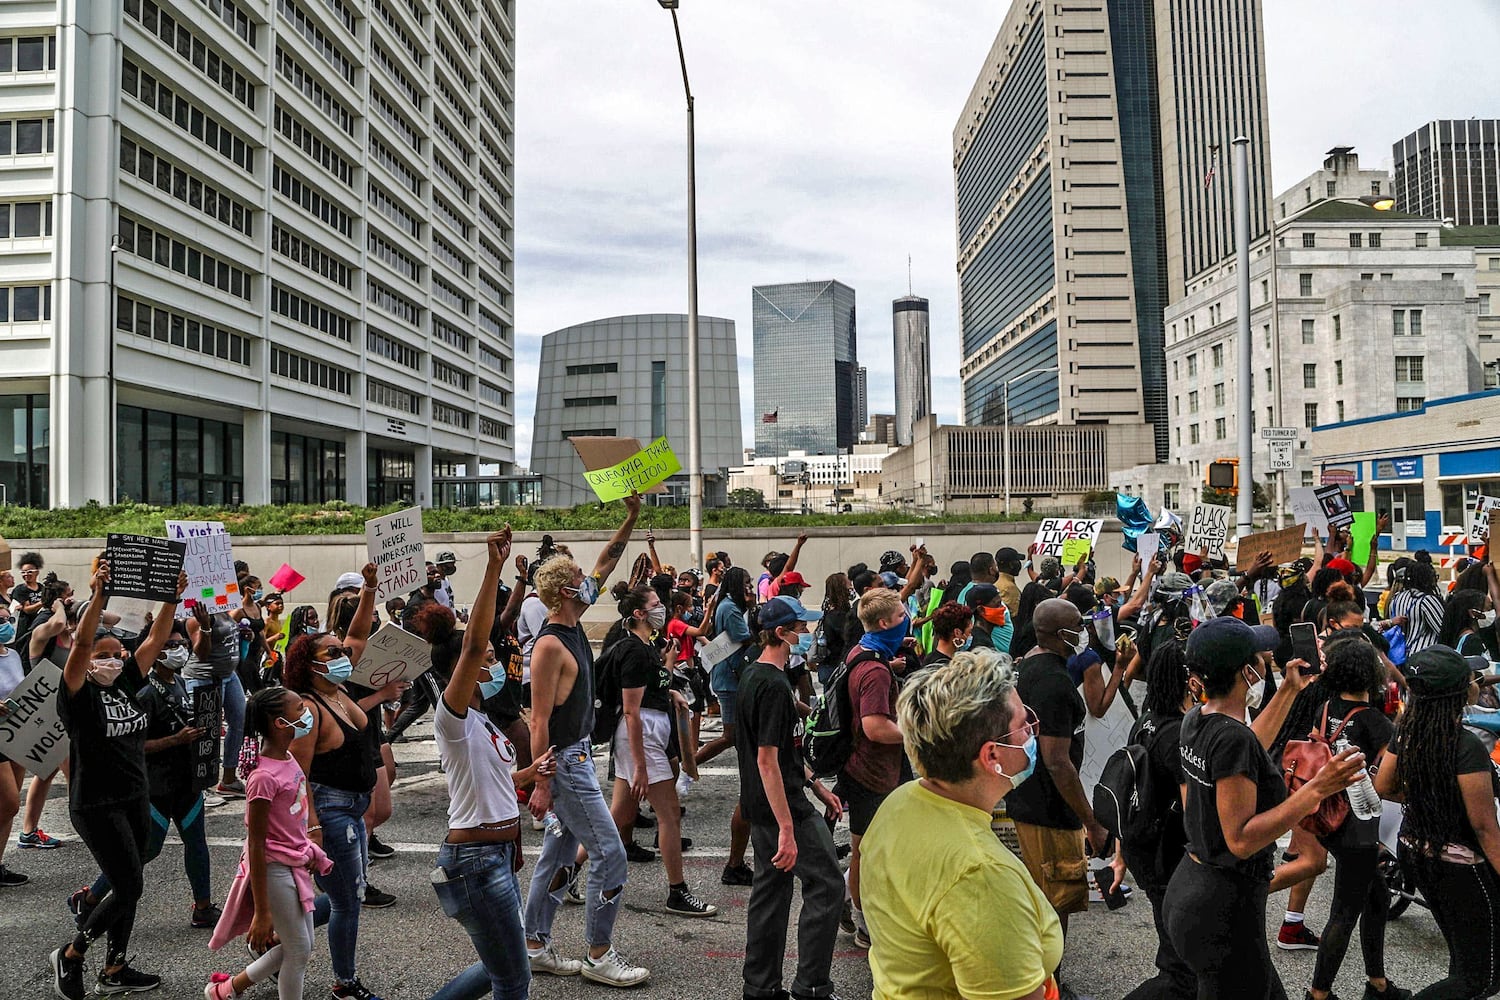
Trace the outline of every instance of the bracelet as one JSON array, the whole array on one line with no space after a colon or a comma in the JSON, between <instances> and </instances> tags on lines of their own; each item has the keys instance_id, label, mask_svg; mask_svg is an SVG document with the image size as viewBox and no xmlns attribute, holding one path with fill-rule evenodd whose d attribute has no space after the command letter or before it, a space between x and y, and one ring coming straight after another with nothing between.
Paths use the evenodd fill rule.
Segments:
<instances>
[{"instance_id":1,"label":"bracelet","mask_svg":"<svg viewBox=\"0 0 1500 1000\"><path fill-rule=\"evenodd\" d=\"M310 833L316 831L320 831L322 828L321 824L313 826L307 828L307 832Z\"/></svg>"}]
</instances>

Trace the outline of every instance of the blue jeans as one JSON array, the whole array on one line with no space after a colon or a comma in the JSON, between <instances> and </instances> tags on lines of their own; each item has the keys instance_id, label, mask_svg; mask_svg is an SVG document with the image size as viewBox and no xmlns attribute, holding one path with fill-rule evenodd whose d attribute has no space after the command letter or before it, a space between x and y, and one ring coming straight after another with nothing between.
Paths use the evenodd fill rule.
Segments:
<instances>
[{"instance_id":1,"label":"blue jeans","mask_svg":"<svg viewBox=\"0 0 1500 1000\"><path fill-rule=\"evenodd\" d=\"M369 804L369 793L357 793L310 783L314 807L322 832L324 850L335 865L327 876L317 876L317 883L326 895L330 911L328 923L328 941L334 975L342 983L352 982L357 976L355 955L364 888L364 874L368 863L366 831L363 816Z\"/></svg>"},{"instance_id":2,"label":"blue jeans","mask_svg":"<svg viewBox=\"0 0 1500 1000\"><path fill-rule=\"evenodd\" d=\"M566 892L566 879L553 886L557 872L574 864L577 849L581 841L590 859L585 908L585 942L592 947L609 946L622 892L607 898L605 894L622 888L627 880L627 864L624 846L599 787L588 738L558 752L557 770L552 782L553 810L563 828L560 836L545 835L530 885L525 910L526 936L533 941L550 942L553 920Z\"/></svg>"},{"instance_id":3,"label":"blue jeans","mask_svg":"<svg viewBox=\"0 0 1500 1000\"><path fill-rule=\"evenodd\" d=\"M513 864L517 842L454 845L446 843L441 847L431 881L444 912L464 926L481 960L478 977L472 965L436 994L432 1000L456 1000L473 996L472 989L479 984L497 1000L526 1000L531 975L520 915L520 895Z\"/></svg>"},{"instance_id":4,"label":"blue jeans","mask_svg":"<svg viewBox=\"0 0 1500 1000\"><path fill-rule=\"evenodd\" d=\"M243 686L237 674L232 674L219 682L226 726L221 759L221 769L226 772L232 772L237 768L243 740L246 706L246 697ZM217 682L210 679L185 679L184 683L189 695L201 688L209 687Z\"/></svg>"}]
</instances>

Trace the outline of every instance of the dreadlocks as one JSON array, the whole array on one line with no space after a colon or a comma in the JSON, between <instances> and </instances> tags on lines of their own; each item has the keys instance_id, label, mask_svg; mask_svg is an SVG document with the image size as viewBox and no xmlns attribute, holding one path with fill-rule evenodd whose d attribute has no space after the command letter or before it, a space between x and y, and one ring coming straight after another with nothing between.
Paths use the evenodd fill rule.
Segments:
<instances>
[{"instance_id":1,"label":"dreadlocks","mask_svg":"<svg viewBox=\"0 0 1500 1000\"><path fill-rule=\"evenodd\" d=\"M1458 837L1466 815L1456 780L1458 745L1461 732L1460 718L1468 697L1465 689L1447 695L1414 699L1401 718L1393 742L1401 748L1397 761L1397 785L1405 794L1405 818L1403 832L1421 847L1435 851Z\"/></svg>"},{"instance_id":2,"label":"dreadlocks","mask_svg":"<svg viewBox=\"0 0 1500 1000\"><path fill-rule=\"evenodd\" d=\"M1152 650L1147 669L1147 693L1142 710L1161 716L1181 714L1183 701L1187 691L1188 669L1186 659L1186 642L1173 637Z\"/></svg>"}]
</instances>

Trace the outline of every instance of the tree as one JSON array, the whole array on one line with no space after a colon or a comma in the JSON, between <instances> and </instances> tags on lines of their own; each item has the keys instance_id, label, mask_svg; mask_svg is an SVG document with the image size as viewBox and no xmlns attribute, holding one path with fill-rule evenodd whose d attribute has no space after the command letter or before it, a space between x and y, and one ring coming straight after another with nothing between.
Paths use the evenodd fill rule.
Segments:
<instances>
[{"instance_id":1,"label":"tree","mask_svg":"<svg viewBox=\"0 0 1500 1000\"><path fill-rule=\"evenodd\" d=\"M1237 506L1237 496L1229 490L1219 490L1204 485L1201 496L1201 503L1212 504L1233 507ZM1254 482L1253 487L1253 507L1255 511L1266 512L1272 510L1272 496L1266 486L1260 482Z\"/></svg>"},{"instance_id":2,"label":"tree","mask_svg":"<svg viewBox=\"0 0 1500 1000\"><path fill-rule=\"evenodd\" d=\"M740 487L728 493L727 501L730 506L745 509L761 509L766 506L763 491L747 487Z\"/></svg>"}]
</instances>

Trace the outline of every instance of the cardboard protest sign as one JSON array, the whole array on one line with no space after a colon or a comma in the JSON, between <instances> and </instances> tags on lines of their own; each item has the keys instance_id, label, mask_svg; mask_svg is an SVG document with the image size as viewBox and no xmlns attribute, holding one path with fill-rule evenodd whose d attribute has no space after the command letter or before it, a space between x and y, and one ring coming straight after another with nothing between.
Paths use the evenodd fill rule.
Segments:
<instances>
[{"instance_id":1,"label":"cardboard protest sign","mask_svg":"<svg viewBox=\"0 0 1500 1000\"><path fill-rule=\"evenodd\" d=\"M703 666L708 669L728 658L740 645L732 639L727 631L721 631L714 639L700 646L698 651Z\"/></svg>"},{"instance_id":2,"label":"cardboard protest sign","mask_svg":"<svg viewBox=\"0 0 1500 1000\"><path fill-rule=\"evenodd\" d=\"M1222 558L1224 554L1224 545L1229 533L1231 509L1227 506L1198 503L1194 506L1190 516L1185 542L1187 552L1196 553L1204 550L1210 558Z\"/></svg>"},{"instance_id":3,"label":"cardboard protest sign","mask_svg":"<svg viewBox=\"0 0 1500 1000\"><path fill-rule=\"evenodd\" d=\"M191 744L192 778L194 791L201 791L219 782L222 717L222 690L217 683L193 690L193 726L204 730L201 736Z\"/></svg>"},{"instance_id":4,"label":"cardboard protest sign","mask_svg":"<svg viewBox=\"0 0 1500 1000\"><path fill-rule=\"evenodd\" d=\"M1095 518L1086 518L1054 517L1043 520L1034 540L1037 547L1036 556L1050 555L1058 557L1062 562L1064 542L1070 539L1087 539L1092 547L1097 545L1103 525L1103 519Z\"/></svg>"},{"instance_id":5,"label":"cardboard protest sign","mask_svg":"<svg viewBox=\"0 0 1500 1000\"><path fill-rule=\"evenodd\" d=\"M305 577L294 569L287 563L283 563L279 569L270 577L269 584L273 592L284 594L289 592L305 581Z\"/></svg>"},{"instance_id":6,"label":"cardboard protest sign","mask_svg":"<svg viewBox=\"0 0 1500 1000\"><path fill-rule=\"evenodd\" d=\"M107 537L105 556L110 566L110 581L106 592L113 597L138 598L157 603L177 601L178 576L183 567L187 548L186 542L149 536L110 533Z\"/></svg>"},{"instance_id":7,"label":"cardboard protest sign","mask_svg":"<svg viewBox=\"0 0 1500 1000\"><path fill-rule=\"evenodd\" d=\"M1343 528L1353 523L1353 515L1341 485L1330 484L1314 488L1314 493L1330 527L1335 528Z\"/></svg>"},{"instance_id":8,"label":"cardboard protest sign","mask_svg":"<svg viewBox=\"0 0 1500 1000\"><path fill-rule=\"evenodd\" d=\"M1299 487L1288 490L1291 519L1296 522L1305 524L1319 534L1327 532L1329 526L1327 516L1319 500L1314 487Z\"/></svg>"},{"instance_id":9,"label":"cardboard protest sign","mask_svg":"<svg viewBox=\"0 0 1500 1000\"><path fill-rule=\"evenodd\" d=\"M11 547L3 537L0 537L0 571L12 570L12 551Z\"/></svg>"},{"instance_id":10,"label":"cardboard protest sign","mask_svg":"<svg viewBox=\"0 0 1500 1000\"><path fill-rule=\"evenodd\" d=\"M1087 559L1091 552L1091 542L1085 538L1074 538L1064 541L1060 561L1065 568L1077 566L1079 562Z\"/></svg>"},{"instance_id":11,"label":"cardboard protest sign","mask_svg":"<svg viewBox=\"0 0 1500 1000\"><path fill-rule=\"evenodd\" d=\"M681 467L665 437L660 437L643 449L635 438L570 438L585 468L584 477L602 503L619 500L633 493L666 492L661 482L680 471Z\"/></svg>"},{"instance_id":12,"label":"cardboard protest sign","mask_svg":"<svg viewBox=\"0 0 1500 1000\"><path fill-rule=\"evenodd\" d=\"M1471 515L1468 533L1470 544L1486 543L1489 538L1489 528L1495 510L1500 509L1500 498L1483 495L1476 497L1476 503Z\"/></svg>"},{"instance_id":13,"label":"cardboard protest sign","mask_svg":"<svg viewBox=\"0 0 1500 1000\"><path fill-rule=\"evenodd\" d=\"M1301 556L1305 526L1299 524L1288 528L1252 534L1239 539L1236 557L1236 571L1246 571L1253 565L1261 552L1270 551L1274 565L1285 565L1293 562Z\"/></svg>"},{"instance_id":14,"label":"cardboard protest sign","mask_svg":"<svg viewBox=\"0 0 1500 1000\"><path fill-rule=\"evenodd\" d=\"M365 522L369 560L377 566L378 602L406 594L425 582L426 576L422 529L422 512L419 506L372 518Z\"/></svg>"},{"instance_id":15,"label":"cardboard protest sign","mask_svg":"<svg viewBox=\"0 0 1500 1000\"><path fill-rule=\"evenodd\" d=\"M69 740L57 708L57 695L63 684L62 671L48 660L39 660L22 682L10 693L8 701L15 705L0 721L0 752L35 775L45 776L56 770L67 755Z\"/></svg>"},{"instance_id":16,"label":"cardboard protest sign","mask_svg":"<svg viewBox=\"0 0 1500 1000\"><path fill-rule=\"evenodd\" d=\"M182 568L188 574L188 586L176 613L179 618L189 617L196 603L205 603L211 613L230 611L240 606L240 596L234 565L231 540L222 522L166 520L167 539L185 543L186 549Z\"/></svg>"},{"instance_id":17,"label":"cardboard protest sign","mask_svg":"<svg viewBox=\"0 0 1500 1000\"><path fill-rule=\"evenodd\" d=\"M392 682L404 680L411 681L432 667L429 644L421 637L401 629L395 623L385 623L369 640L365 650L349 679L356 685L377 690Z\"/></svg>"},{"instance_id":18,"label":"cardboard protest sign","mask_svg":"<svg viewBox=\"0 0 1500 1000\"><path fill-rule=\"evenodd\" d=\"M1358 512L1353 514L1353 521L1350 528L1351 540L1350 559L1357 566L1363 567L1369 560L1371 549L1377 534L1377 515L1373 512Z\"/></svg>"}]
</instances>

